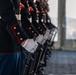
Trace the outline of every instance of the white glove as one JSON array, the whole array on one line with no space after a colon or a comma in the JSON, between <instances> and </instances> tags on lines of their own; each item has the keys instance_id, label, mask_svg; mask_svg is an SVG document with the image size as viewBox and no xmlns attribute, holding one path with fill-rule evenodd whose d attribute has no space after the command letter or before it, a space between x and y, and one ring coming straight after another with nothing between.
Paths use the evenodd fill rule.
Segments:
<instances>
[{"instance_id":1,"label":"white glove","mask_svg":"<svg viewBox=\"0 0 76 75\"><path fill-rule=\"evenodd\" d=\"M36 41L42 45L42 43L44 40L44 36L39 34L36 39Z\"/></svg>"},{"instance_id":2,"label":"white glove","mask_svg":"<svg viewBox=\"0 0 76 75\"><path fill-rule=\"evenodd\" d=\"M44 39L47 40L50 36L50 30L46 30L46 33L44 35Z\"/></svg>"},{"instance_id":3,"label":"white glove","mask_svg":"<svg viewBox=\"0 0 76 75\"><path fill-rule=\"evenodd\" d=\"M34 53L36 50L38 46L37 42L32 39L27 39L23 45L21 46L23 47L29 52Z\"/></svg>"},{"instance_id":4,"label":"white glove","mask_svg":"<svg viewBox=\"0 0 76 75\"><path fill-rule=\"evenodd\" d=\"M46 41L46 39L44 37L43 40L41 43L43 45Z\"/></svg>"}]
</instances>

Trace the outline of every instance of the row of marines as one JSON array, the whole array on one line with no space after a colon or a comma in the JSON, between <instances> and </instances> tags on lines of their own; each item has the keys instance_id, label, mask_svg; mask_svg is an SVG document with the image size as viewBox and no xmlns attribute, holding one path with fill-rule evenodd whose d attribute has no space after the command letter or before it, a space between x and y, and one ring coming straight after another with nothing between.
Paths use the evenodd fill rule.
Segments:
<instances>
[{"instance_id":1,"label":"row of marines","mask_svg":"<svg viewBox=\"0 0 76 75\"><path fill-rule=\"evenodd\" d=\"M43 72L42 74L41 70L43 67L43 65L46 65L46 60L45 62L46 55L49 51L50 52L47 48L49 44L52 39L53 35L55 35L54 32L57 28L52 24L50 18L48 14L49 8L49 6L46 0L14 0L0 0L0 75L43 75Z\"/></svg>"}]
</instances>

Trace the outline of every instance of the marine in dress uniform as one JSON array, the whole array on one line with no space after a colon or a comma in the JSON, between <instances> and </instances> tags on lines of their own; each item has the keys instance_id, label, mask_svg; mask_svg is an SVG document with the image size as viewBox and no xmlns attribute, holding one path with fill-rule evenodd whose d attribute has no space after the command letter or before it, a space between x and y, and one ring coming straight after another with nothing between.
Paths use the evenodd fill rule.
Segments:
<instances>
[{"instance_id":1,"label":"marine in dress uniform","mask_svg":"<svg viewBox=\"0 0 76 75\"><path fill-rule=\"evenodd\" d=\"M29 39L27 35L25 34L23 30L19 25L17 19L15 15L15 9L14 2L11 0L6 0L8 1L4 0L0 0L0 17L1 15L0 22L0 36L1 34L0 41L0 75L21 75L23 62L25 58L25 56L23 54L23 50L27 51L26 52L26 57L28 53L31 52L33 53L36 49L38 45L37 42L36 43L33 39ZM32 44L30 43L33 43L33 47L32 45L29 50L29 45L30 47ZM27 43L27 47L26 45Z\"/></svg>"},{"instance_id":2,"label":"marine in dress uniform","mask_svg":"<svg viewBox=\"0 0 76 75\"><path fill-rule=\"evenodd\" d=\"M44 11L40 4L41 1L40 0L36 0L35 5L36 7L39 11L40 12L37 16L39 20L40 25L46 30L46 27L44 23L43 24L44 18L42 18L42 17L44 13Z\"/></svg>"},{"instance_id":3,"label":"marine in dress uniform","mask_svg":"<svg viewBox=\"0 0 76 75\"><path fill-rule=\"evenodd\" d=\"M26 0L26 3L22 3L26 6L24 7L29 9L27 9L28 11L28 17L25 12L24 15L26 15L29 20L29 21L31 24L31 26L32 24L35 30L36 28L35 32L36 31L40 34L42 34L42 30L35 20L36 20L36 13L34 5L32 1L30 0ZM26 20L24 18L26 17L22 17L22 19ZM23 26L25 25L21 25ZM26 27L22 27L24 28Z\"/></svg>"},{"instance_id":4,"label":"marine in dress uniform","mask_svg":"<svg viewBox=\"0 0 76 75\"><path fill-rule=\"evenodd\" d=\"M22 0L22 4L24 4L25 8L26 9L22 9L21 12L21 17L22 27L27 34L30 30L32 36L33 35L35 34L39 37L37 39L41 38L40 41L43 39L43 35L40 34L43 34L43 30L36 21L36 16L35 11L36 13L35 8L33 2L30 0L25 0L27 1L23 0ZM27 28L28 26L28 30ZM28 22L28 23L27 24L27 22ZM37 40L36 39L36 41L37 41Z\"/></svg>"},{"instance_id":5,"label":"marine in dress uniform","mask_svg":"<svg viewBox=\"0 0 76 75\"><path fill-rule=\"evenodd\" d=\"M42 30L40 31L40 28L38 28L39 25L37 24L37 22L36 22L36 10L35 10L35 7L33 3L31 0L27 0L27 1L24 0L22 1L22 4L24 4L24 9L21 10L21 22L22 22L22 27L24 29L25 33L28 33L30 31L31 33L28 34L29 38L30 38L29 34L32 35L31 39L34 36L34 34L37 34L37 36L38 36L39 34L41 34L41 31L43 33ZM34 54L35 58L34 62L37 62L38 61L38 58L37 58L40 54L41 51L40 50ZM37 39L41 37L37 37ZM39 41L38 40L36 40L39 43ZM34 28L31 27L33 26ZM28 19L30 19L28 20ZM37 30L37 32L36 31ZM33 33L32 32L33 31ZM28 9L27 9L28 8ZM33 30L34 29L34 30ZM36 33L35 33L36 32ZM38 33L37 32L38 32ZM32 35L33 34L33 35ZM36 67L36 66L35 66ZM34 68L33 68L34 69ZM29 73L29 72L28 72Z\"/></svg>"},{"instance_id":6,"label":"marine in dress uniform","mask_svg":"<svg viewBox=\"0 0 76 75\"><path fill-rule=\"evenodd\" d=\"M41 32L39 32L40 30L37 29L37 27L39 26L38 24L39 24L39 15L40 15L40 11L38 11L39 9L37 8L37 5L35 5L33 4L32 0L30 1L30 0L27 0L27 1L24 0L22 3L24 4L25 8L24 9L23 8L21 13L23 15L21 20L22 20L22 26L25 32L28 32L31 31L32 32L32 30L33 28L29 28L31 26L31 23L34 26L35 29L33 30L36 31L37 30L38 31L38 35L41 34ZM42 7L40 7L41 11L43 11L41 13L42 16L40 16L40 20L43 23L43 27L41 26L40 27L42 27L42 30L46 31L48 29L50 28L46 25L46 22L45 22L46 21L46 14L44 10ZM37 63L37 62L40 62L40 61L38 61L38 58L36 58L36 57L38 54L36 53L36 55L35 55L35 61L33 61ZM27 18L30 20L28 22L30 22L30 24L27 23L27 22L25 22L26 21L26 16L27 16ZM34 66L34 68L32 67L32 71L31 72L33 71L34 72L35 69L36 69L36 66ZM25 13L25 9L27 9L27 13ZM42 53L45 54L45 51ZM37 25L36 27L34 25ZM42 52L39 52L39 54ZM37 22L38 24L35 23ZM45 21L44 18L45 18ZM27 28L28 27L28 29ZM26 30L28 30L26 31ZM36 33L37 34L37 32ZM31 34L32 35L32 33ZM39 5L38 5L39 6ZM31 17L31 18L30 18ZM40 28L39 28L40 29ZM34 33L35 33L35 32ZM29 35L29 34L28 34ZM43 56L43 55L42 55ZM33 69L34 69L34 70Z\"/></svg>"}]
</instances>

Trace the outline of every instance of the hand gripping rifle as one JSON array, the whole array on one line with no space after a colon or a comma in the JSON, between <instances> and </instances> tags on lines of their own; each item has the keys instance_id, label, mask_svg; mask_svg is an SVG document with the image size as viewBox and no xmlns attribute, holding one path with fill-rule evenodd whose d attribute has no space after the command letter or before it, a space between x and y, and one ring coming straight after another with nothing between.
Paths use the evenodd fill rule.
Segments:
<instances>
[{"instance_id":1,"label":"hand gripping rifle","mask_svg":"<svg viewBox=\"0 0 76 75\"><path fill-rule=\"evenodd\" d=\"M33 53L29 53L27 59L25 61L23 69L22 75L29 75L29 73L31 65L34 61L34 59L32 57ZM36 34L34 34L34 39L33 37L34 41L36 37Z\"/></svg>"}]
</instances>

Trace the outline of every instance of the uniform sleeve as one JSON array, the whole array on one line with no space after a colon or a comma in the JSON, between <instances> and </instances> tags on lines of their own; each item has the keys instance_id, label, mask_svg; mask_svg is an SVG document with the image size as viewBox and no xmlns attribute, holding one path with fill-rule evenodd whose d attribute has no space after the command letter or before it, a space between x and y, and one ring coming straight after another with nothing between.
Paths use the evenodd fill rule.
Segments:
<instances>
[{"instance_id":1,"label":"uniform sleeve","mask_svg":"<svg viewBox=\"0 0 76 75\"><path fill-rule=\"evenodd\" d=\"M5 26L13 41L16 43L20 44L28 38L26 34L24 33L22 29L19 25L15 16L16 15L11 14L13 15L6 15L2 16L2 18L4 21L6 25L7 26Z\"/></svg>"}]
</instances>

